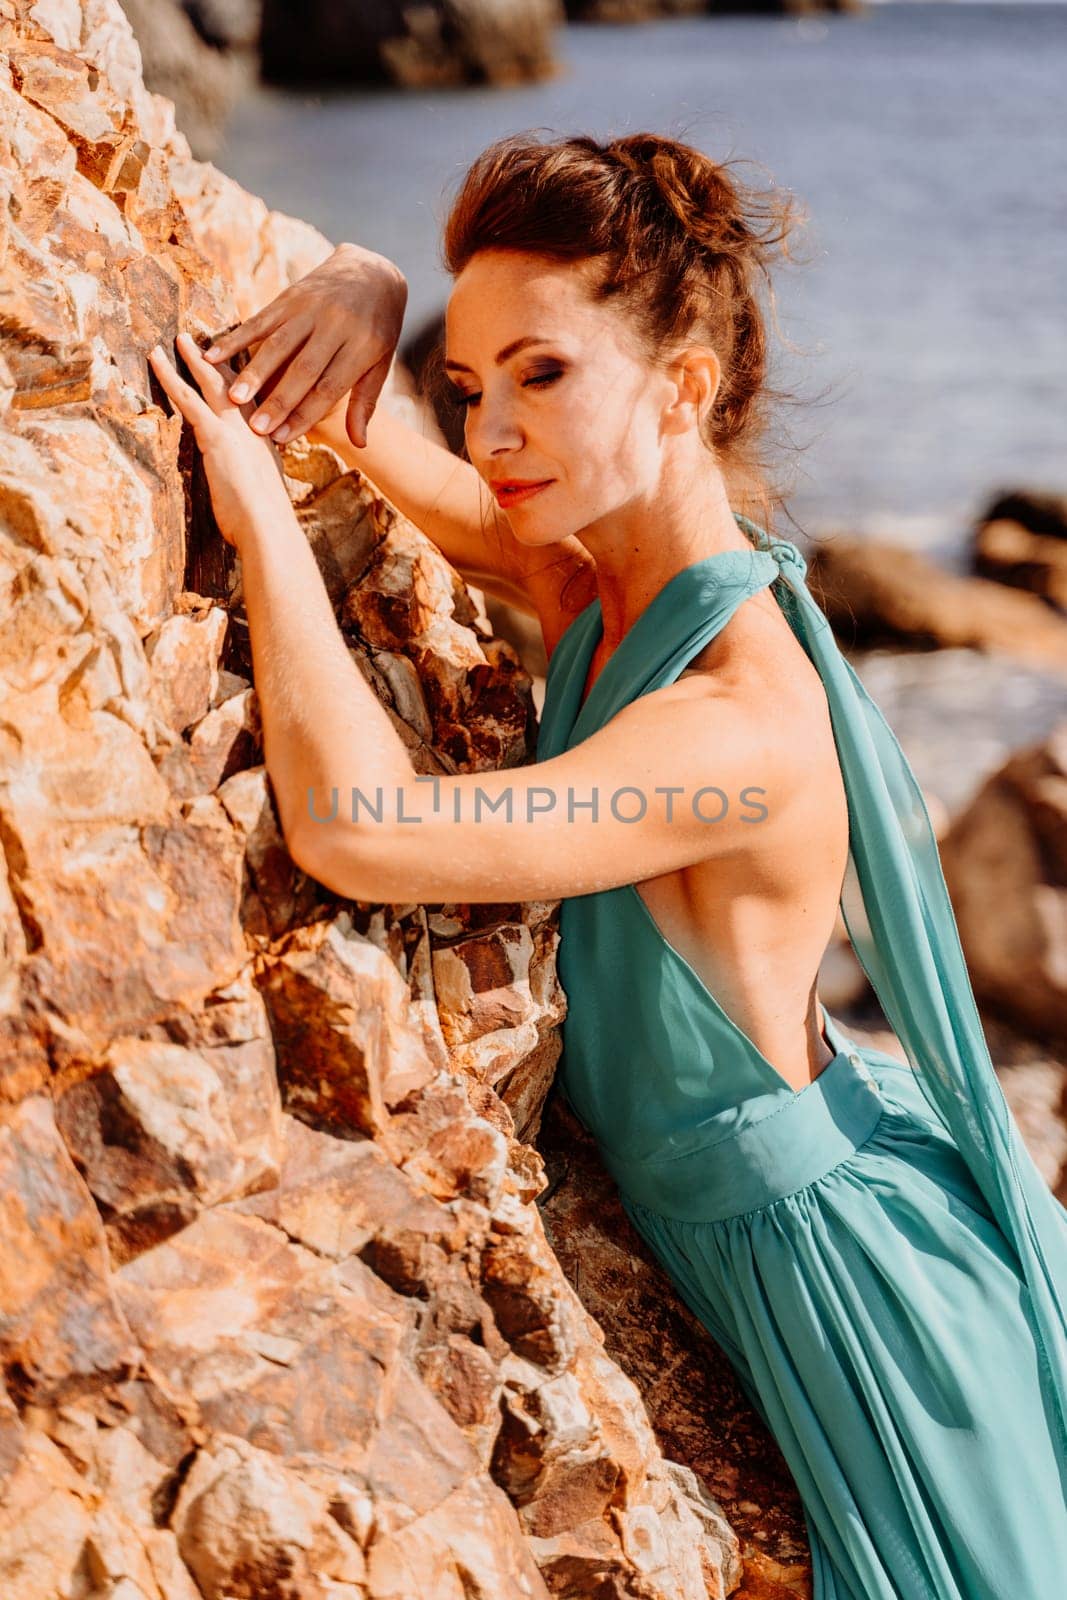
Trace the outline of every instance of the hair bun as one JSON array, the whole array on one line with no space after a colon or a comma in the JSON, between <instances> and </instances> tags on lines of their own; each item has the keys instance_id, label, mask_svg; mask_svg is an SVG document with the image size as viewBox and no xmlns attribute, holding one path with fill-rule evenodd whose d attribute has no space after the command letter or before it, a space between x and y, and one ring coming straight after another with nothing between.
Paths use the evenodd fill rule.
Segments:
<instances>
[{"instance_id":1,"label":"hair bun","mask_svg":"<svg viewBox=\"0 0 1067 1600\"><path fill-rule=\"evenodd\" d=\"M734 184L725 167L693 147L663 136L641 133L611 141L605 151L627 171L654 188L662 203L696 244L715 253L746 251L762 264L764 250L783 241L790 224L780 219L780 202L770 208L770 230L761 234L749 221L749 215L756 221L762 213L758 193Z\"/></svg>"}]
</instances>

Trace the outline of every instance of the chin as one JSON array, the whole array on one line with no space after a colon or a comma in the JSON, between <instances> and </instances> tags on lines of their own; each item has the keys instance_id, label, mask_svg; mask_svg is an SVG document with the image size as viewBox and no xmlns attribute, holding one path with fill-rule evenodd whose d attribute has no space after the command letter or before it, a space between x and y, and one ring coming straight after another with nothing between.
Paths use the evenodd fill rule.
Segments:
<instances>
[{"instance_id":1,"label":"chin","mask_svg":"<svg viewBox=\"0 0 1067 1600\"><path fill-rule=\"evenodd\" d=\"M567 536L566 531L561 532L558 522L554 520L550 528L538 528L532 519L523 518L519 507L506 513L511 531L518 543L531 547L548 547L562 542Z\"/></svg>"},{"instance_id":2,"label":"chin","mask_svg":"<svg viewBox=\"0 0 1067 1600\"><path fill-rule=\"evenodd\" d=\"M563 544L569 535L565 532L561 533L558 528L554 528L551 532L540 535L527 531L525 538L519 530L514 530L516 542L524 545L529 548L541 548L548 549Z\"/></svg>"}]
</instances>

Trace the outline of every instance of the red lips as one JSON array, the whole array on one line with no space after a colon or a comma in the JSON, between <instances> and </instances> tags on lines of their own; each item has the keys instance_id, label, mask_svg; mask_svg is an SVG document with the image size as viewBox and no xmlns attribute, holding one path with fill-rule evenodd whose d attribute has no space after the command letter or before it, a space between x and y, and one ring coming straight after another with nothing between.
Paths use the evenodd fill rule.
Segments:
<instances>
[{"instance_id":1,"label":"red lips","mask_svg":"<svg viewBox=\"0 0 1067 1600\"><path fill-rule=\"evenodd\" d=\"M500 506L508 506L529 498L551 484L555 480L534 480L499 479L490 481L490 486Z\"/></svg>"}]
</instances>

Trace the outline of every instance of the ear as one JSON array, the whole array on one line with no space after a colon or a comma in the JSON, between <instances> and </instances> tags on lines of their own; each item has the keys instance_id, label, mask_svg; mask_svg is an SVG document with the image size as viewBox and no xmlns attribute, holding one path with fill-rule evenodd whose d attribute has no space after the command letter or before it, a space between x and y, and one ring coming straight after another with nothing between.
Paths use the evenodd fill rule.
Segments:
<instances>
[{"instance_id":1,"label":"ear","mask_svg":"<svg viewBox=\"0 0 1067 1600\"><path fill-rule=\"evenodd\" d=\"M678 355L669 370L672 392L664 411L663 420L666 431L680 433L701 428L713 405L721 380L722 369L718 356L710 346L691 346Z\"/></svg>"}]
</instances>

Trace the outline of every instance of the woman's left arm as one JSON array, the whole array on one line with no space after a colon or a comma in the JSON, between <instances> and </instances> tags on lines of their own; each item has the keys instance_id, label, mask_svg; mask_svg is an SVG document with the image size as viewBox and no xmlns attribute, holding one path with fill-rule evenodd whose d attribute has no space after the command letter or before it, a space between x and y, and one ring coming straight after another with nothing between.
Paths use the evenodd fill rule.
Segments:
<instances>
[{"instance_id":1,"label":"woman's left arm","mask_svg":"<svg viewBox=\"0 0 1067 1600\"><path fill-rule=\"evenodd\" d=\"M240 551L267 768L287 846L295 863L337 894L371 903L486 903L555 899L615 887L753 846L755 829L776 827L805 785L804 751L772 704L759 722L712 678L696 674L639 697L573 749L540 764L467 775L428 777L416 774L400 737L345 647L314 557L294 514L269 444L250 430L241 409L228 400L226 376L205 362L189 336L179 335L179 347L204 394L184 382L159 350L150 358L162 386L196 431L221 532Z\"/></svg>"},{"instance_id":2,"label":"woman's left arm","mask_svg":"<svg viewBox=\"0 0 1067 1600\"><path fill-rule=\"evenodd\" d=\"M795 732L754 722L750 712L697 676L638 697L570 751L531 765L476 774L384 780L371 754L361 760L362 741L337 751L328 789L309 797L300 828L287 843L295 861L320 882L345 897L380 904L554 900L616 888L716 857L754 849L810 792L810 776L795 755Z\"/></svg>"},{"instance_id":3,"label":"woman's left arm","mask_svg":"<svg viewBox=\"0 0 1067 1600\"><path fill-rule=\"evenodd\" d=\"M192 425L202 455L219 532L239 553L267 769L286 843L302 834L310 792L323 793L336 778L338 764L366 779L372 772L378 781L410 781L415 772L390 718L360 674L338 628L322 577L286 491L275 447L247 425L254 401L239 407L227 398L233 372L208 363L189 333L179 333L175 346L200 386L200 392L183 380L159 346L148 358L161 385L182 416Z\"/></svg>"}]
</instances>

